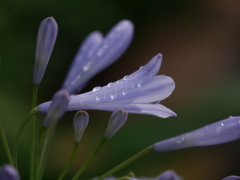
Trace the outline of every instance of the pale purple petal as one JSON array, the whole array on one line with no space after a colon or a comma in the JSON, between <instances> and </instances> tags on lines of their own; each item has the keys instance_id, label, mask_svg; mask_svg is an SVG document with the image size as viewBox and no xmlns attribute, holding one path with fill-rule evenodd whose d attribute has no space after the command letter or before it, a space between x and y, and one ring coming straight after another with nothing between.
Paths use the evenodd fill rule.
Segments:
<instances>
[{"instance_id":1,"label":"pale purple petal","mask_svg":"<svg viewBox=\"0 0 240 180\"><path fill-rule=\"evenodd\" d=\"M231 175L233 176L231 176L225 177L225 178L221 180L240 180L240 177L238 176Z\"/></svg>"},{"instance_id":2,"label":"pale purple petal","mask_svg":"<svg viewBox=\"0 0 240 180\"><path fill-rule=\"evenodd\" d=\"M83 87L86 82L82 80L82 74L86 72L83 69L83 68L88 62L93 57L94 53L99 46L103 40L103 37L101 33L97 31L94 31L87 36L77 52L73 61L70 67L66 78L62 87L62 89L66 89L68 90L70 94L74 94L82 87ZM91 78L89 75L89 79Z\"/></svg>"},{"instance_id":3,"label":"pale purple petal","mask_svg":"<svg viewBox=\"0 0 240 180\"><path fill-rule=\"evenodd\" d=\"M164 99L169 96L172 92L175 86L174 81L170 77L164 76L160 76L154 77L158 71L160 67L161 60L160 56L157 55L143 68L137 71L131 75L125 76L124 78L113 83L109 83L109 84L103 87L94 87L93 91L78 95L70 98L70 103L73 104L77 103L82 106L85 105L99 103L106 103L111 102L122 103L126 104L127 103L142 103L158 101Z\"/></svg>"},{"instance_id":4,"label":"pale purple petal","mask_svg":"<svg viewBox=\"0 0 240 180\"><path fill-rule=\"evenodd\" d=\"M42 79L44 74L50 57L55 43L58 31L58 26L56 22L53 17L48 17L41 22L38 32L36 48L35 61L33 77L33 81L34 85L39 85Z\"/></svg>"},{"instance_id":5,"label":"pale purple petal","mask_svg":"<svg viewBox=\"0 0 240 180\"><path fill-rule=\"evenodd\" d=\"M186 148L190 147L201 146L206 146L225 143L240 139L240 118L239 116L237 117L231 117L221 121L215 123L196 130L176 137L161 141L153 145L153 149L158 152L165 151L169 151Z\"/></svg>"},{"instance_id":6,"label":"pale purple petal","mask_svg":"<svg viewBox=\"0 0 240 180\"><path fill-rule=\"evenodd\" d=\"M106 36L102 43L99 46L95 52L92 58L82 67L84 72L82 75L82 79L83 83L89 80L89 77L91 77L110 65L118 58L123 54L128 47L132 39L133 35L133 31L134 31L132 22L128 20L122 20L113 27Z\"/></svg>"}]
</instances>

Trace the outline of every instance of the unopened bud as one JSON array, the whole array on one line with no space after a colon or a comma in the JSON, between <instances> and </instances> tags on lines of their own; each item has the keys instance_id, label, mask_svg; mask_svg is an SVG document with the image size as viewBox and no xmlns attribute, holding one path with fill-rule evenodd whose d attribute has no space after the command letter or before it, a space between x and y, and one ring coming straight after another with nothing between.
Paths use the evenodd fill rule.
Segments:
<instances>
[{"instance_id":1,"label":"unopened bud","mask_svg":"<svg viewBox=\"0 0 240 180\"><path fill-rule=\"evenodd\" d=\"M170 170L169 170L167 171L166 171L160 175L157 179L158 180L181 180L181 178L179 178L179 177L174 171Z\"/></svg>"},{"instance_id":2,"label":"unopened bud","mask_svg":"<svg viewBox=\"0 0 240 180\"><path fill-rule=\"evenodd\" d=\"M85 130L88 124L89 120L89 116L87 112L85 111L79 111L75 114L73 122L74 130L74 140L75 142L79 142L80 141Z\"/></svg>"},{"instance_id":3,"label":"unopened bud","mask_svg":"<svg viewBox=\"0 0 240 180\"><path fill-rule=\"evenodd\" d=\"M50 126L61 117L64 113L68 105L69 101L69 95L68 91L64 90L61 90L57 92L53 95L52 102L46 115L43 121L43 125L44 127L48 127Z\"/></svg>"},{"instance_id":4,"label":"unopened bud","mask_svg":"<svg viewBox=\"0 0 240 180\"><path fill-rule=\"evenodd\" d=\"M125 111L121 109L120 110L114 111L110 118L107 129L105 133L105 138L108 139L112 138L116 133L125 123L128 117L128 113Z\"/></svg>"},{"instance_id":5,"label":"unopened bud","mask_svg":"<svg viewBox=\"0 0 240 180\"><path fill-rule=\"evenodd\" d=\"M19 177L19 175L16 169L10 165L5 165L1 167L0 174L0 180L17 180L21 179Z\"/></svg>"},{"instance_id":6,"label":"unopened bud","mask_svg":"<svg viewBox=\"0 0 240 180\"><path fill-rule=\"evenodd\" d=\"M39 85L42 79L44 74L49 60L55 43L58 31L58 26L56 22L53 17L48 17L42 21L39 27L37 39L36 49L35 60L34 72L33 77L33 81L34 85Z\"/></svg>"}]
</instances>

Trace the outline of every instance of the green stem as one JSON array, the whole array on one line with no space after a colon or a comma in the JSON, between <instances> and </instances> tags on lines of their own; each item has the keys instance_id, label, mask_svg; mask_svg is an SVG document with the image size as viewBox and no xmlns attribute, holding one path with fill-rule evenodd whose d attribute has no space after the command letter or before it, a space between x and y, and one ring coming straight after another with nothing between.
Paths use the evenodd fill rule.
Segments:
<instances>
[{"instance_id":1,"label":"green stem","mask_svg":"<svg viewBox=\"0 0 240 180\"><path fill-rule=\"evenodd\" d=\"M68 161L68 162L64 168L64 169L60 175L60 178L59 176L58 180L62 180L67 172L68 172L69 169L71 164L72 164L73 160L75 157L78 147L79 143L77 142L75 142L74 145L74 147L71 155L69 160Z\"/></svg>"},{"instance_id":2,"label":"green stem","mask_svg":"<svg viewBox=\"0 0 240 180\"><path fill-rule=\"evenodd\" d=\"M31 140L30 145L31 143L30 148L30 180L34 180L35 164L35 151L36 141L35 143L36 139L36 116L32 116L31 121ZM33 86L32 99L32 108L36 107L37 103L38 86L33 85L35 86Z\"/></svg>"},{"instance_id":3,"label":"green stem","mask_svg":"<svg viewBox=\"0 0 240 180\"><path fill-rule=\"evenodd\" d=\"M153 151L152 146L149 146L133 156L122 163L109 171L98 178L97 180L101 180L113 174L124 167L136 160L146 154L152 151L152 149Z\"/></svg>"},{"instance_id":4,"label":"green stem","mask_svg":"<svg viewBox=\"0 0 240 180\"><path fill-rule=\"evenodd\" d=\"M44 169L48 154L52 140L55 130L56 126L58 121L56 121L51 127L47 128L46 135L45 134L42 147L41 160L40 158L39 168L40 170L39 175L39 179L41 180L43 175Z\"/></svg>"},{"instance_id":5,"label":"green stem","mask_svg":"<svg viewBox=\"0 0 240 180\"><path fill-rule=\"evenodd\" d=\"M8 160L11 165L13 165L13 161L12 156L10 152L7 140L5 134L4 130L2 126L1 121L0 122L0 134L3 144L5 150L7 155Z\"/></svg>"},{"instance_id":6,"label":"green stem","mask_svg":"<svg viewBox=\"0 0 240 180\"><path fill-rule=\"evenodd\" d=\"M82 166L75 175L72 179L73 180L77 180L83 172L95 157L99 152L107 140L108 139L103 138L99 145L98 146L93 153Z\"/></svg>"},{"instance_id":7,"label":"green stem","mask_svg":"<svg viewBox=\"0 0 240 180\"><path fill-rule=\"evenodd\" d=\"M28 122L32 116L38 113L38 108L37 110L36 108L32 110L27 116L20 126L16 135L15 138L13 149L13 160L15 168L17 169L17 150L20 137L23 130Z\"/></svg>"},{"instance_id":8,"label":"green stem","mask_svg":"<svg viewBox=\"0 0 240 180\"><path fill-rule=\"evenodd\" d=\"M43 137L46 130L46 128L42 126L39 133L38 138L37 146L36 151L35 166L35 180L38 180L39 178L40 167L39 163L40 165L41 153L41 146Z\"/></svg>"}]
</instances>

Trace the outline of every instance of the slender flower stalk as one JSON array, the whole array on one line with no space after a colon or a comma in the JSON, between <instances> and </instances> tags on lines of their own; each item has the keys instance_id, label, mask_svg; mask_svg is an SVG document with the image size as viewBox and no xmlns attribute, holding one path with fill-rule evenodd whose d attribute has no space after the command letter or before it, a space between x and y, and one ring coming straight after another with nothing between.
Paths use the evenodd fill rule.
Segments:
<instances>
[{"instance_id":1,"label":"slender flower stalk","mask_svg":"<svg viewBox=\"0 0 240 180\"><path fill-rule=\"evenodd\" d=\"M175 83L170 77L162 75L156 76L160 68L162 60L162 56L159 54L154 57L144 66L143 66L137 71L113 83L109 83L109 84L103 87L96 87L90 92L70 97L70 101L68 107L65 109L68 111L72 111L82 109L89 109L109 111L114 111L118 109L123 109L129 113L154 115L158 117L165 118L172 116L177 116L174 112L160 104L152 102L157 102L162 100L166 98L171 94L175 87ZM40 104L37 108L40 113L46 113L48 110L51 102L45 102L47 103Z\"/></svg>"},{"instance_id":2,"label":"slender flower stalk","mask_svg":"<svg viewBox=\"0 0 240 180\"><path fill-rule=\"evenodd\" d=\"M33 116L37 113L38 113L38 111L35 107L27 116L21 124L19 128L15 137L15 139L13 149L13 160L15 168L17 169L18 166L17 163L18 165L17 160L17 152L19 140L22 133L26 125L32 117Z\"/></svg>"},{"instance_id":3,"label":"slender flower stalk","mask_svg":"<svg viewBox=\"0 0 240 180\"><path fill-rule=\"evenodd\" d=\"M36 115L33 115L31 119L31 129L32 127L31 136L31 140L30 145L31 143L30 150L30 169L29 174L30 172L30 180L34 180L35 164L35 147L36 145L35 141L36 137ZM32 102L32 108L36 107L37 103L38 87L38 86L33 85Z\"/></svg>"},{"instance_id":4,"label":"slender flower stalk","mask_svg":"<svg viewBox=\"0 0 240 180\"><path fill-rule=\"evenodd\" d=\"M149 146L133 156L122 163L109 171L104 174L98 178L97 179L97 180L101 180L112 175L116 172L123 168L124 167L138 159L144 155L150 152L152 152L153 149L152 146Z\"/></svg>"},{"instance_id":5,"label":"slender flower stalk","mask_svg":"<svg viewBox=\"0 0 240 180\"><path fill-rule=\"evenodd\" d=\"M0 122L0 137L2 141L3 145L5 151L9 162L12 166L14 165L12 157L8 144L4 130L2 126L1 119Z\"/></svg>"},{"instance_id":6,"label":"slender flower stalk","mask_svg":"<svg viewBox=\"0 0 240 180\"><path fill-rule=\"evenodd\" d=\"M75 175L72 179L73 180L77 180L88 166L96 156L102 148L105 143L106 143L107 139L103 138L99 145L98 146L93 153L82 166Z\"/></svg>"},{"instance_id":7,"label":"slender flower stalk","mask_svg":"<svg viewBox=\"0 0 240 180\"><path fill-rule=\"evenodd\" d=\"M73 122L74 130L74 147L72 153L68 162L64 168L64 169L61 174L58 180L62 180L69 169L75 157L78 147L78 145L87 126L89 121L89 117L87 112L83 111L79 111L75 114Z\"/></svg>"},{"instance_id":8,"label":"slender flower stalk","mask_svg":"<svg viewBox=\"0 0 240 180\"><path fill-rule=\"evenodd\" d=\"M68 171L76 155L78 148L79 143L77 142L74 143L74 149L73 147L72 153L68 161L68 162L64 168L58 179L58 180L62 180L63 179L65 175Z\"/></svg>"}]
</instances>

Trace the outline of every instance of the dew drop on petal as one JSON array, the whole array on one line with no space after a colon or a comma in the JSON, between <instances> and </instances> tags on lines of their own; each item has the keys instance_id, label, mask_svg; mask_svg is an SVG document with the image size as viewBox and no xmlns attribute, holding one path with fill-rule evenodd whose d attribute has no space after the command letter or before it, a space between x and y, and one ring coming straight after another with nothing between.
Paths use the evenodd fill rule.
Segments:
<instances>
[{"instance_id":1,"label":"dew drop on petal","mask_svg":"<svg viewBox=\"0 0 240 180\"><path fill-rule=\"evenodd\" d=\"M115 99L118 95L118 92L116 91L112 91L110 94L111 99Z\"/></svg>"},{"instance_id":2,"label":"dew drop on petal","mask_svg":"<svg viewBox=\"0 0 240 180\"><path fill-rule=\"evenodd\" d=\"M92 91L95 92L101 89L101 87L99 86L95 87L94 87Z\"/></svg>"},{"instance_id":3,"label":"dew drop on petal","mask_svg":"<svg viewBox=\"0 0 240 180\"><path fill-rule=\"evenodd\" d=\"M129 79L129 75L127 75L123 77L124 80L128 80Z\"/></svg>"},{"instance_id":4,"label":"dew drop on petal","mask_svg":"<svg viewBox=\"0 0 240 180\"><path fill-rule=\"evenodd\" d=\"M109 82L107 86L110 87L115 83L110 82L110 84Z\"/></svg>"},{"instance_id":5,"label":"dew drop on petal","mask_svg":"<svg viewBox=\"0 0 240 180\"><path fill-rule=\"evenodd\" d=\"M99 93L96 97L97 102L98 101L102 99L104 97L100 94Z\"/></svg>"},{"instance_id":6,"label":"dew drop on petal","mask_svg":"<svg viewBox=\"0 0 240 180\"><path fill-rule=\"evenodd\" d=\"M179 139L179 141L178 139L176 143L178 144L182 144L185 140L185 138L183 137Z\"/></svg>"},{"instance_id":7,"label":"dew drop on petal","mask_svg":"<svg viewBox=\"0 0 240 180\"><path fill-rule=\"evenodd\" d=\"M139 70L142 70L144 67L145 66L140 66Z\"/></svg>"},{"instance_id":8,"label":"dew drop on petal","mask_svg":"<svg viewBox=\"0 0 240 180\"><path fill-rule=\"evenodd\" d=\"M128 91L126 88L122 90L122 94L125 95L129 92Z\"/></svg>"},{"instance_id":9,"label":"dew drop on petal","mask_svg":"<svg viewBox=\"0 0 240 180\"><path fill-rule=\"evenodd\" d=\"M141 86L143 83L143 79L140 79L137 83L138 87L142 87Z\"/></svg>"}]
</instances>

